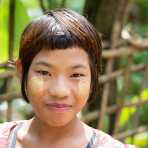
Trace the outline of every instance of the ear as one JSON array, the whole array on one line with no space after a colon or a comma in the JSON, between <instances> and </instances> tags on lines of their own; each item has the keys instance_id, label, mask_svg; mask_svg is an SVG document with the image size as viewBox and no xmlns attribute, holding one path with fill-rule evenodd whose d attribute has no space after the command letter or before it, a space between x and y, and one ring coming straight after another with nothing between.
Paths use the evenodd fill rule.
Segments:
<instances>
[{"instance_id":1,"label":"ear","mask_svg":"<svg viewBox=\"0 0 148 148\"><path fill-rule=\"evenodd\" d=\"M15 64L17 73L20 79L22 79L22 64L20 59L16 60Z\"/></svg>"}]
</instances>

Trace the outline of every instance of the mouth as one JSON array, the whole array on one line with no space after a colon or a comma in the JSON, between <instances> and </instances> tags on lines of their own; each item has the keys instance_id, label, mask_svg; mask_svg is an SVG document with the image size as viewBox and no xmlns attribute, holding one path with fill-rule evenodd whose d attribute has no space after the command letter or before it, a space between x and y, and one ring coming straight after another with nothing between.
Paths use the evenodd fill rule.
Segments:
<instances>
[{"instance_id":1,"label":"mouth","mask_svg":"<svg viewBox=\"0 0 148 148\"><path fill-rule=\"evenodd\" d=\"M45 105L48 107L47 108L52 111L58 112L62 112L67 111L71 109L72 105L59 103L49 103Z\"/></svg>"}]
</instances>

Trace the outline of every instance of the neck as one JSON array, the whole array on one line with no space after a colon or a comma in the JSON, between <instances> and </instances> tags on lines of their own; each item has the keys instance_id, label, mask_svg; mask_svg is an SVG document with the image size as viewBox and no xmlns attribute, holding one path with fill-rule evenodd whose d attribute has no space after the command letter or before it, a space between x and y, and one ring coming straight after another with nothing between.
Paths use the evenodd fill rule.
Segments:
<instances>
[{"instance_id":1,"label":"neck","mask_svg":"<svg viewBox=\"0 0 148 148\"><path fill-rule=\"evenodd\" d=\"M34 133L32 134L40 137L39 138L47 139L49 142L49 139L53 140L57 140L58 138L60 139L68 137L72 137L76 135L78 135L78 133L80 133L83 128L82 129L82 125L78 118L76 117L69 123L63 126L53 127L48 125L40 120L39 118L35 117L34 117L30 126L32 127L29 129L34 129L30 132Z\"/></svg>"}]
</instances>

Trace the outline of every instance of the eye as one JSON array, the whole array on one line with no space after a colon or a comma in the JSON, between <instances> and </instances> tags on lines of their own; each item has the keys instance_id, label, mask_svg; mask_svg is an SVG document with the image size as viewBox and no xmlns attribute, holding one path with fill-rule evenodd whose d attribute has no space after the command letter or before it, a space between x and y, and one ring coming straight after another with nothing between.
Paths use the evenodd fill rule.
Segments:
<instances>
[{"instance_id":1,"label":"eye","mask_svg":"<svg viewBox=\"0 0 148 148\"><path fill-rule=\"evenodd\" d=\"M51 74L47 71L43 70L38 70L37 73L44 76L49 75Z\"/></svg>"},{"instance_id":2,"label":"eye","mask_svg":"<svg viewBox=\"0 0 148 148\"><path fill-rule=\"evenodd\" d=\"M82 77L86 75L79 73L75 73L71 75L71 77L76 78Z\"/></svg>"}]
</instances>

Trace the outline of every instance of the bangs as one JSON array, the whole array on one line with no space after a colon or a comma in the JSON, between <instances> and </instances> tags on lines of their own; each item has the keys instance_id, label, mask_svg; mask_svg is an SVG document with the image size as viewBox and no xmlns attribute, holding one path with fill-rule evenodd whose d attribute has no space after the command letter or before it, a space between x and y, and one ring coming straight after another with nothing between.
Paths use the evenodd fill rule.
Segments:
<instances>
[{"instance_id":1,"label":"bangs","mask_svg":"<svg viewBox=\"0 0 148 148\"><path fill-rule=\"evenodd\" d=\"M56 31L48 33L46 32L42 32L35 40L33 44L35 44L32 46L37 45L38 48L41 49L47 49L51 50L56 49L64 49L69 48L75 46L81 46L79 40L80 39L78 39L73 35L70 33L66 31L60 32L60 34L57 33L59 32L54 32Z\"/></svg>"}]
</instances>

